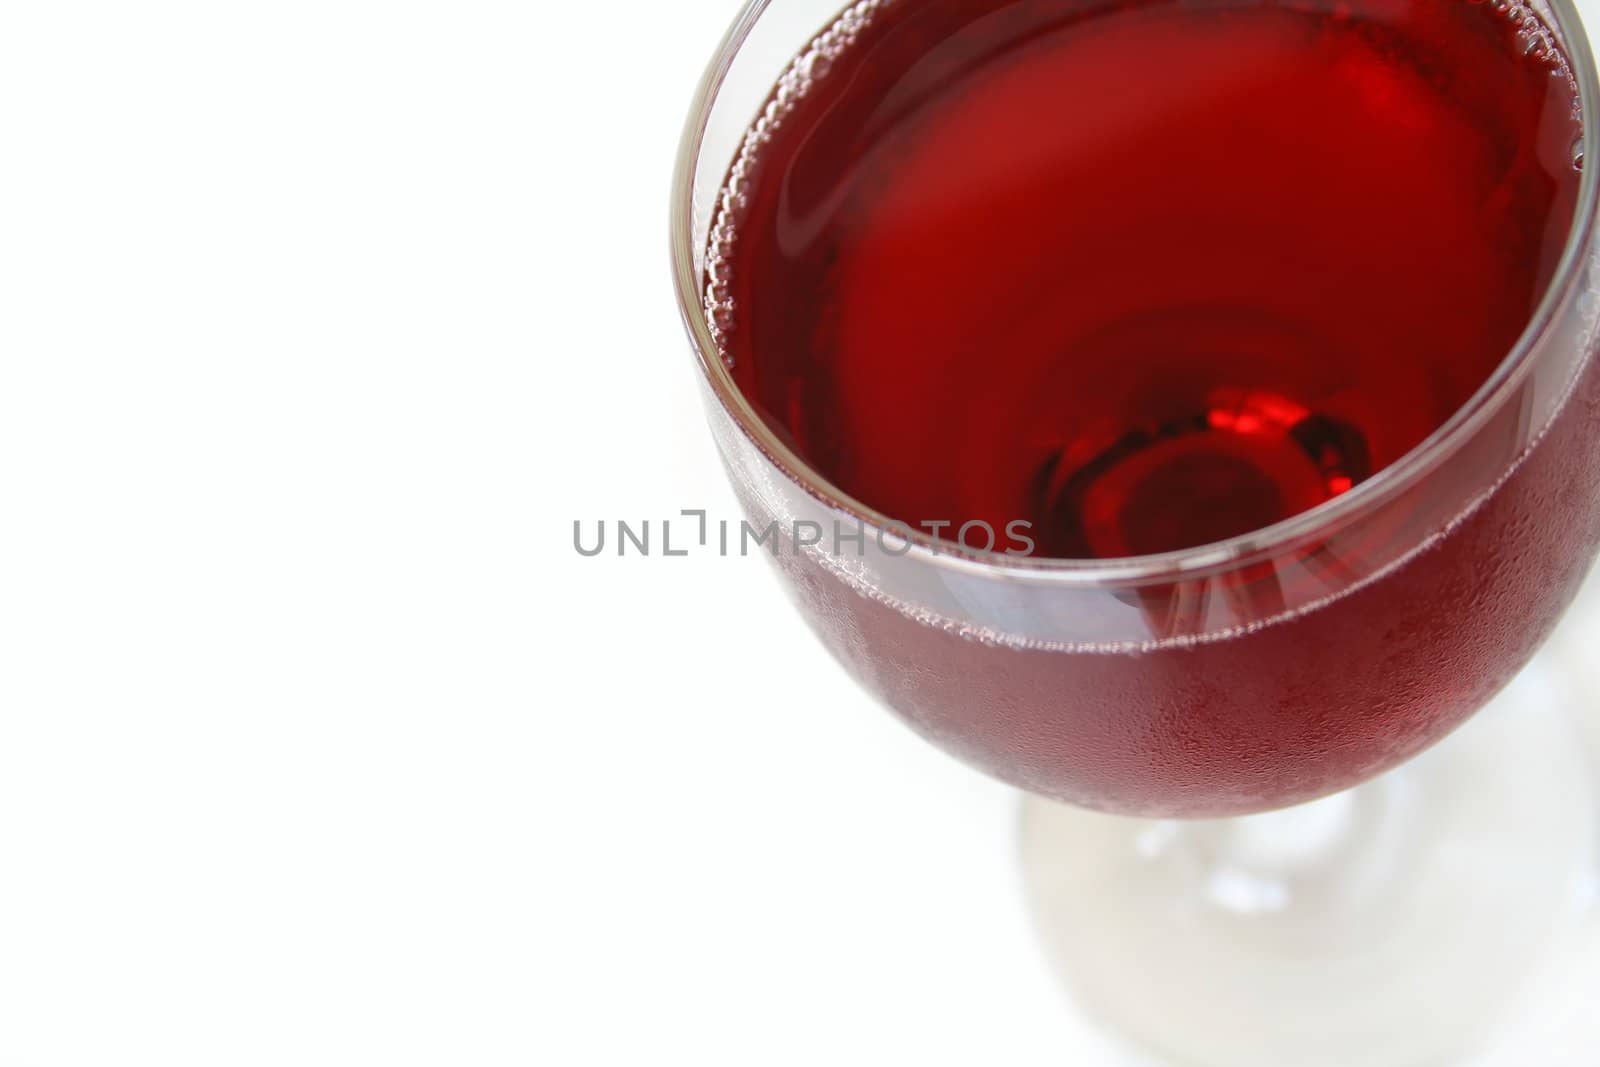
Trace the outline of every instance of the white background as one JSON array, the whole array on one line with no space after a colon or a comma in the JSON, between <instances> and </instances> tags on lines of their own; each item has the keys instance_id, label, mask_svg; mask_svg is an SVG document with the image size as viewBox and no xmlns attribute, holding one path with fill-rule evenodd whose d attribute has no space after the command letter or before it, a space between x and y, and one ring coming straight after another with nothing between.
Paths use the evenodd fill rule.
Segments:
<instances>
[{"instance_id":1,"label":"white background","mask_svg":"<svg viewBox=\"0 0 1600 1067\"><path fill-rule=\"evenodd\" d=\"M1048 976L1029 932L1014 864L1014 796L921 744L853 688L799 623L760 560L578 558L571 521L652 518L689 506L737 517L704 428L669 281L665 237L670 158L696 78L736 7L732 0L540 2L51 3L0 8L0 1065L67 1064L1081 1064L1102 1062Z\"/></svg>"}]
</instances>

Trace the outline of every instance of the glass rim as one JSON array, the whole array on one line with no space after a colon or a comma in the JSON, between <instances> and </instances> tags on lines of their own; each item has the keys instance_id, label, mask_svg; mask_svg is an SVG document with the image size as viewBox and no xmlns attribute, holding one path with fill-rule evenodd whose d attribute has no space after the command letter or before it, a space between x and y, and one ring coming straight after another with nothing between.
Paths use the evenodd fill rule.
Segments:
<instances>
[{"instance_id":1,"label":"glass rim","mask_svg":"<svg viewBox=\"0 0 1600 1067\"><path fill-rule=\"evenodd\" d=\"M1444 422L1419 444L1354 488L1274 524L1221 541L1156 554L1098 559L1069 559L1009 555L942 539L888 516L847 493L779 439L736 384L711 333L702 302L694 241L694 182L706 130L720 90L747 36L774 0L748 0L713 55L697 88L677 151L671 194L670 242L675 289L681 317L712 393L740 430L785 477L824 506L907 543L909 550L932 565L1005 579L1078 585L1101 585L1177 579L1242 567L1292 551L1378 508L1437 468L1491 418L1522 382L1545 335L1578 278L1595 215L1600 166L1583 167L1576 207L1556 269L1522 333L1482 385ZM1534 0L1535 9L1548 9L1578 85L1583 159L1597 160L1597 132L1591 118L1600 113L1600 94L1589 38L1573 0Z\"/></svg>"}]
</instances>

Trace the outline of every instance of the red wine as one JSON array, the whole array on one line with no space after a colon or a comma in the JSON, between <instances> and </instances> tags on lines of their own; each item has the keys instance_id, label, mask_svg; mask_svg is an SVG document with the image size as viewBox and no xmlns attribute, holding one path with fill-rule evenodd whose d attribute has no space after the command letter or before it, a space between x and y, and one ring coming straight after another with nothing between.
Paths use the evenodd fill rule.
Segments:
<instances>
[{"instance_id":1,"label":"red wine","mask_svg":"<svg viewBox=\"0 0 1600 1067\"><path fill-rule=\"evenodd\" d=\"M1229 816L1288 806L1360 784L1439 741L1509 682L1539 648L1574 597L1600 545L1600 365L1592 358L1579 384L1537 448L1487 502L1401 568L1334 600L1259 628L1197 643L1166 641L1148 649L1109 651L1001 648L941 629L854 590L808 555L788 554L778 559L801 609L830 651L863 685L927 739L974 766L1031 792L1103 811L1166 817Z\"/></svg>"},{"instance_id":2,"label":"red wine","mask_svg":"<svg viewBox=\"0 0 1600 1067\"><path fill-rule=\"evenodd\" d=\"M1523 331L1559 256L1576 201L1576 92L1567 62L1533 18L1462 0L1364 0L1251 3L1162 0L905 0L861 5L835 29L823 56L787 79L735 168L714 237L707 300L735 380L797 452L846 493L906 523L1030 522L1038 554L1070 558L1134 556L1190 547L1262 528L1349 490L1423 441L1481 385Z\"/></svg>"},{"instance_id":3,"label":"red wine","mask_svg":"<svg viewBox=\"0 0 1600 1067\"><path fill-rule=\"evenodd\" d=\"M1131 556L1199 545L1262 527L1348 491L1415 447L1472 396L1517 342L1550 281L1577 207L1580 119L1568 61L1524 9L1458 0L1309 0L1278 3L1112 0L870 0L853 8L779 86L733 169L711 235L705 296L716 339L739 387L799 455L847 493L898 521L1030 523L1040 553L1067 558ZM1099 646L981 640L802 552L777 558L807 617L842 664L929 739L988 772L1042 794L1105 810L1170 816L1231 815L1305 800L1356 784L1425 748L1482 705L1529 659L1570 600L1600 544L1600 374L1577 332L1547 375L1544 363L1452 458L1341 536L1340 546L1395 565L1362 567L1316 544L1240 571L1138 591L1150 640ZM1209 597L1247 603L1252 625L1207 630L1182 610ZM739 483L747 511L772 517L760 494ZM1062 595L1058 611L1092 610L1095 599ZM1535 426L1533 396L1562 397Z\"/></svg>"}]
</instances>

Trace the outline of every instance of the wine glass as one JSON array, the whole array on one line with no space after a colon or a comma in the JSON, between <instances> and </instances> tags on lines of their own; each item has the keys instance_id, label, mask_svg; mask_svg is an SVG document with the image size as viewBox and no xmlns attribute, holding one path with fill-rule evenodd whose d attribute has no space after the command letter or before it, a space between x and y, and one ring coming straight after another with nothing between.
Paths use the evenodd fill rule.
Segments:
<instances>
[{"instance_id":1,"label":"wine glass","mask_svg":"<svg viewBox=\"0 0 1600 1067\"><path fill-rule=\"evenodd\" d=\"M1528 327L1484 385L1423 443L1350 491L1280 523L1202 547L1120 559L1070 560L1009 556L930 537L852 498L807 464L742 393L722 360L704 289L719 194L746 133L782 76L838 15L835 0L751 0L716 53L691 109L672 190L673 277L718 448L752 528L821 531L814 544L780 537L774 559L802 615L860 684L936 745L1025 791L1022 852L1046 945L1085 1003L1116 1034L1189 1063L1429 1063L1476 1040L1515 982L1559 935L1575 887L1589 877L1596 802L1584 724L1565 712L1582 704L1559 670L1524 674L1502 700L1509 706L1414 762L1510 685L1555 627L1600 549L1600 305L1594 168L1586 170L1561 262ZM1588 42L1569 0L1533 5L1571 62L1586 116L1599 100Z\"/></svg>"}]
</instances>

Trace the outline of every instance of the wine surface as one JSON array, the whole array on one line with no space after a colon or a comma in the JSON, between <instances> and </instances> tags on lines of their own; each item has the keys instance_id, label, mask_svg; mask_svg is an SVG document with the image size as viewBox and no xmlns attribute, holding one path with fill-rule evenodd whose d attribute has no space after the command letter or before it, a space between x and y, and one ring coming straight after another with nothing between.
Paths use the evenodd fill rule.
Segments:
<instances>
[{"instance_id":1,"label":"wine surface","mask_svg":"<svg viewBox=\"0 0 1600 1067\"><path fill-rule=\"evenodd\" d=\"M1190 547L1259 529L1350 490L1420 443L1473 394L1517 341L1554 270L1571 220L1578 186L1576 92L1566 61L1534 19L1465 0L1361 0L1255 3L1161 0L886 0L858 5L783 83L735 166L714 231L706 301L737 383L791 446L838 487L888 517L910 523L1031 523L1036 554L1070 558L1134 556Z\"/></svg>"}]
</instances>

